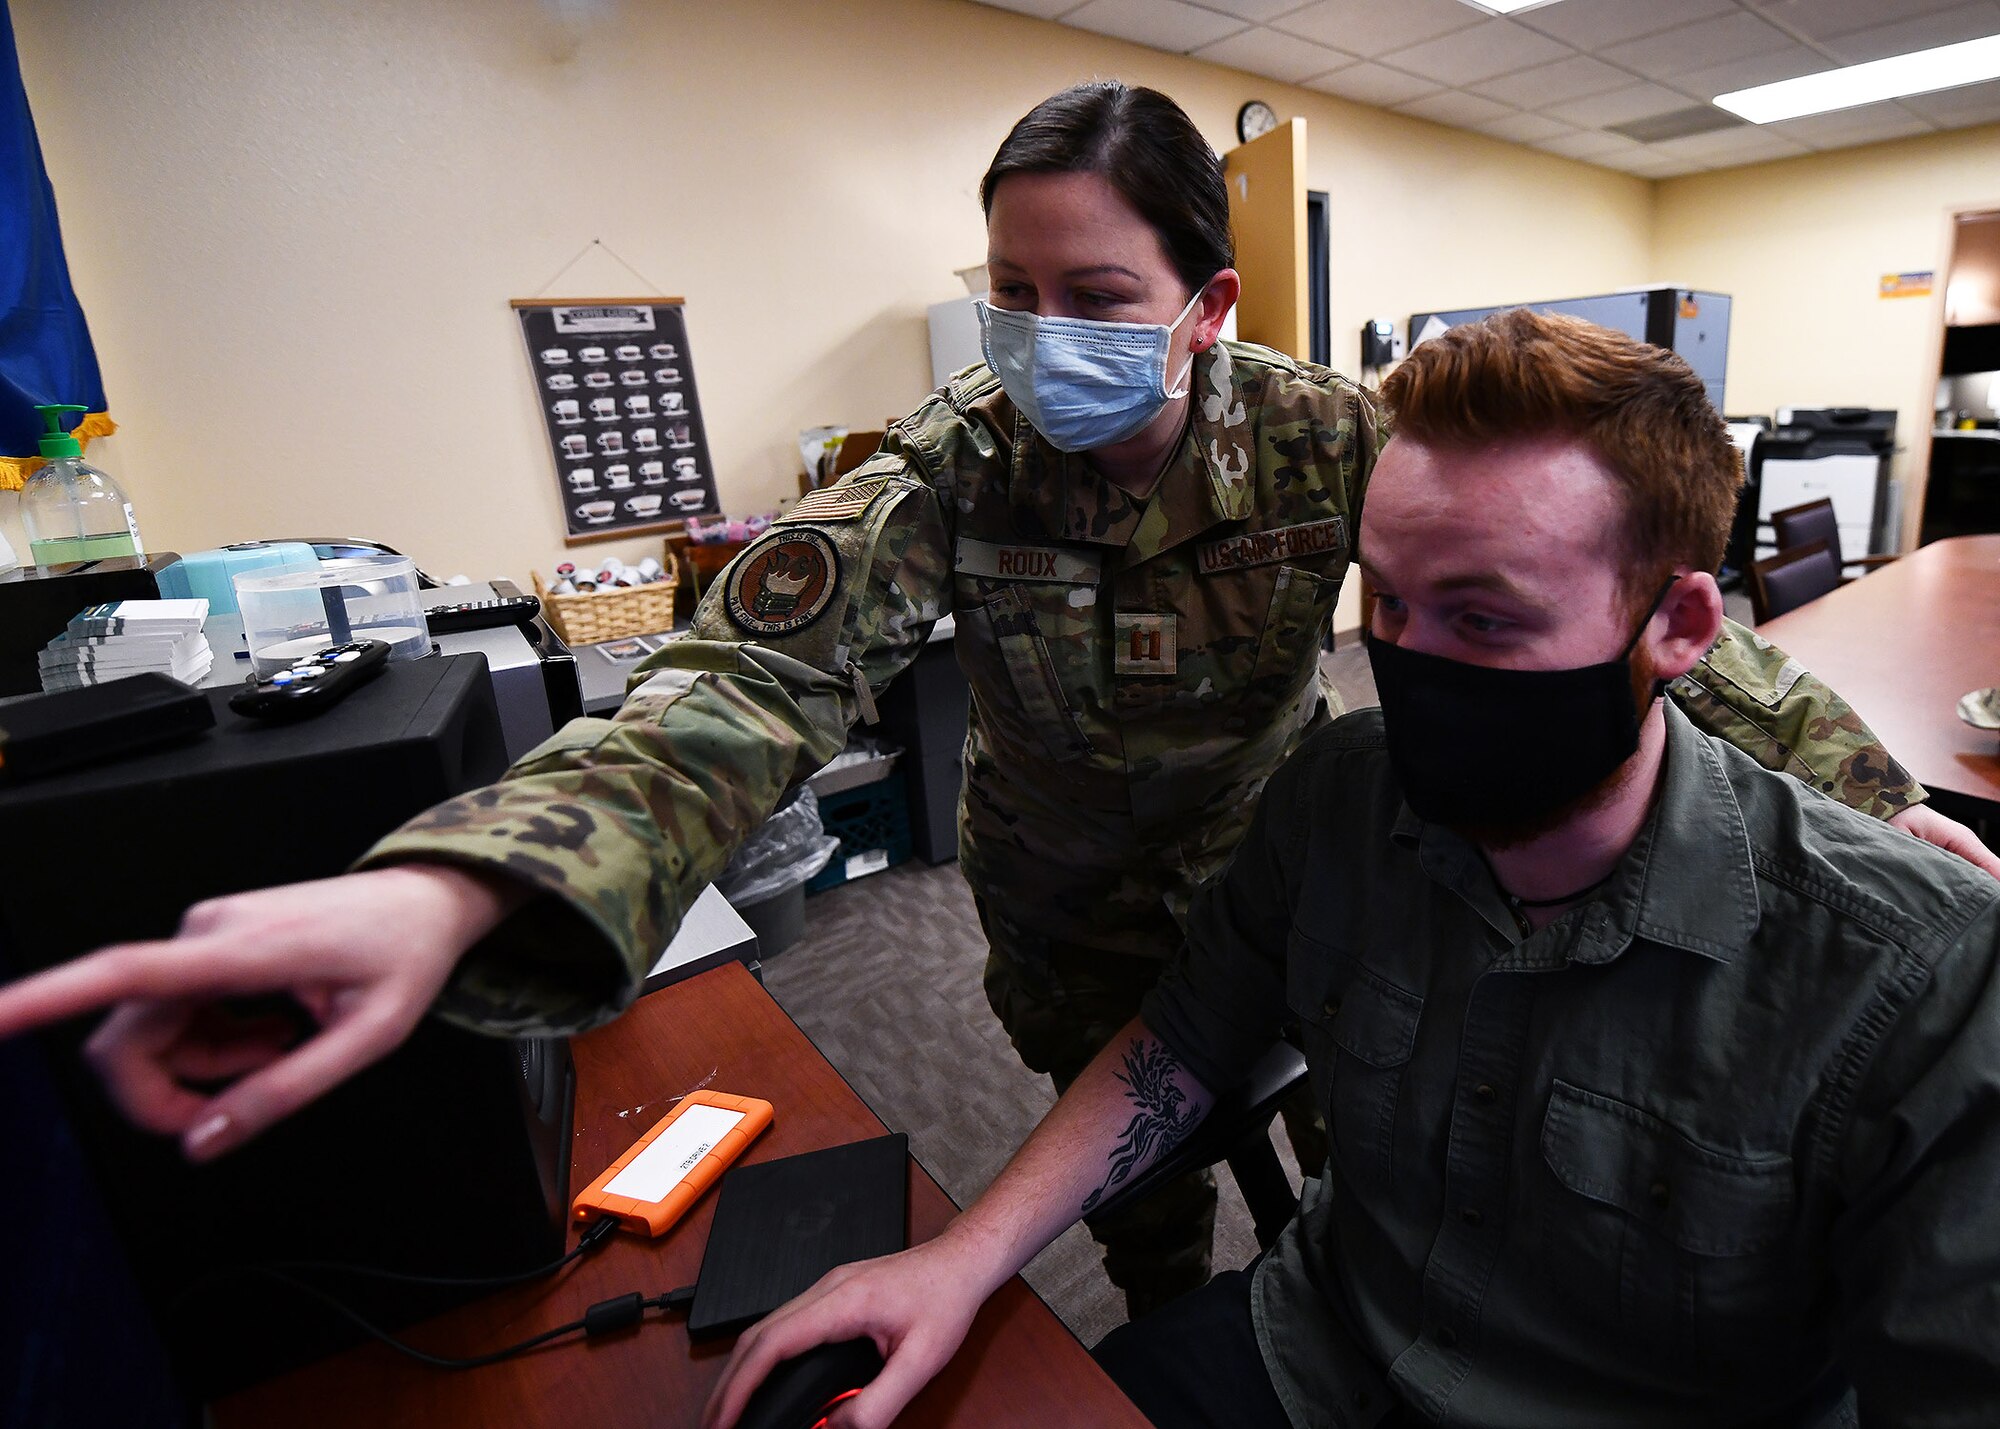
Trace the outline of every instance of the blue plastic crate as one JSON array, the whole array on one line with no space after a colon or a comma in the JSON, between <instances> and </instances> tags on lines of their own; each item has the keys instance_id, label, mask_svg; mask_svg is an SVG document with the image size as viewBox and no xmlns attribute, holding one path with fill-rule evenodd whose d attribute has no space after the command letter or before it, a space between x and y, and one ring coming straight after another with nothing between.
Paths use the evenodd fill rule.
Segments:
<instances>
[{"instance_id":1,"label":"blue plastic crate","mask_svg":"<svg viewBox=\"0 0 2000 1429\"><path fill-rule=\"evenodd\" d=\"M904 775L898 771L881 780L818 798L824 831L840 840L842 846L825 867L805 885L808 893L823 891L904 861L911 856L912 843Z\"/></svg>"}]
</instances>

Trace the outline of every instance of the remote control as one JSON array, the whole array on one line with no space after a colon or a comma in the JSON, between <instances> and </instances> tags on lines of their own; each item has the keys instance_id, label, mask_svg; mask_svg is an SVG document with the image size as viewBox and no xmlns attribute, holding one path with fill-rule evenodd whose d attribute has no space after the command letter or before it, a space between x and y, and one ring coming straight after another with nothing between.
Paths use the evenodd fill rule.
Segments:
<instances>
[{"instance_id":1,"label":"remote control","mask_svg":"<svg viewBox=\"0 0 2000 1429\"><path fill-rule=\"evenodd\" d=\"M328 710L354 689L379 674L388 657L389 644L378 640L364 640L325 648L265 678L251 680L228 701L233 711L248 717L275 720L304 718Z\"/></svg>"},{"instance_id":2,"label":"remote control","mask_svg":"<svg viewBox=\"0 0 2000 1429\"><path fill-rule=\"evenodd\" d=\"M532 594L426 608L425 615L429 629L435 635L509 626L527 626L541 613L540 600Z\"/></svg>"}]
</instances>

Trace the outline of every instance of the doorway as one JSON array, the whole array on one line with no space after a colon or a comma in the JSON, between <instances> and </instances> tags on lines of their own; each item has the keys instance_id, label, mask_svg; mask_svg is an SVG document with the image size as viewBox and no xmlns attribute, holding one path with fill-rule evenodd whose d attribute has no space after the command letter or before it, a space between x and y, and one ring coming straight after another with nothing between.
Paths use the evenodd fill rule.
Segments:
<instances>
[{"instance_id":1,"label":"doorway","mask_svg":"<svg viewBox=\"0 0 2000 1429\"><path fill-rule=\"evenodd\" d=\"M1952 536L2000 532L2000 207L1956 211L1952 216L1949 259L1944 273L1941 334L1937 348L1936 391L1915 544L1921 545Z\"/></svg>"}]
</instances>

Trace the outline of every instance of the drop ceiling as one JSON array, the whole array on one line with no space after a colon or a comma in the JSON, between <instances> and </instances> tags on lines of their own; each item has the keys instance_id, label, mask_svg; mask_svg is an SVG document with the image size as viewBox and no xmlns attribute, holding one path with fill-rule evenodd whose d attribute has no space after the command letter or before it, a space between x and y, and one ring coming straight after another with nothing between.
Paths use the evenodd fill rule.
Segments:
<instances>
[{"instance_id":1,"label":"drop ceiling","mask_svg":"<svg viewBox=\"0 0 2000 1429\"><path fill-rule=\"evenodd\" d=\"M1456 0L1003 0L981 0L986 4L1229 67L1646 178L1664 178L2000 121L2000 81L1761 126L1745 124L1708 103L1717 94L1846 65L2000 33L2000 0L1562 0L1510 18L1497 18Z\"/></svg>"}]
</instances>

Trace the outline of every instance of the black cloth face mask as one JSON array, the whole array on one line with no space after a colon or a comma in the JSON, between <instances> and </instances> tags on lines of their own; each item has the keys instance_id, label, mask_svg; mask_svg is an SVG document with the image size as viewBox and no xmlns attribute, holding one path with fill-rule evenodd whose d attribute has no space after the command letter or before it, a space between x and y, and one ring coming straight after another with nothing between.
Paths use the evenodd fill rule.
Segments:
<instances>
[{"instance_id":1,"label":"black cloth face mask","mask_svg":"<svg viewBox=\"0 0 2000 1429\"><path fill-rule=\"evenodd\" d=\"M1409 808L1421 819L1451 826L1493 828L1527 824L1585 795L1617 770L1637 750L1640 724L1629 657L1675 579L1663 585L1624 650L1608 662L1562 670L1527 670L1482 666L1406 649L1368 635L1365 641L1382 707L1388 754Z\"/></svg>"}]
</instances>

